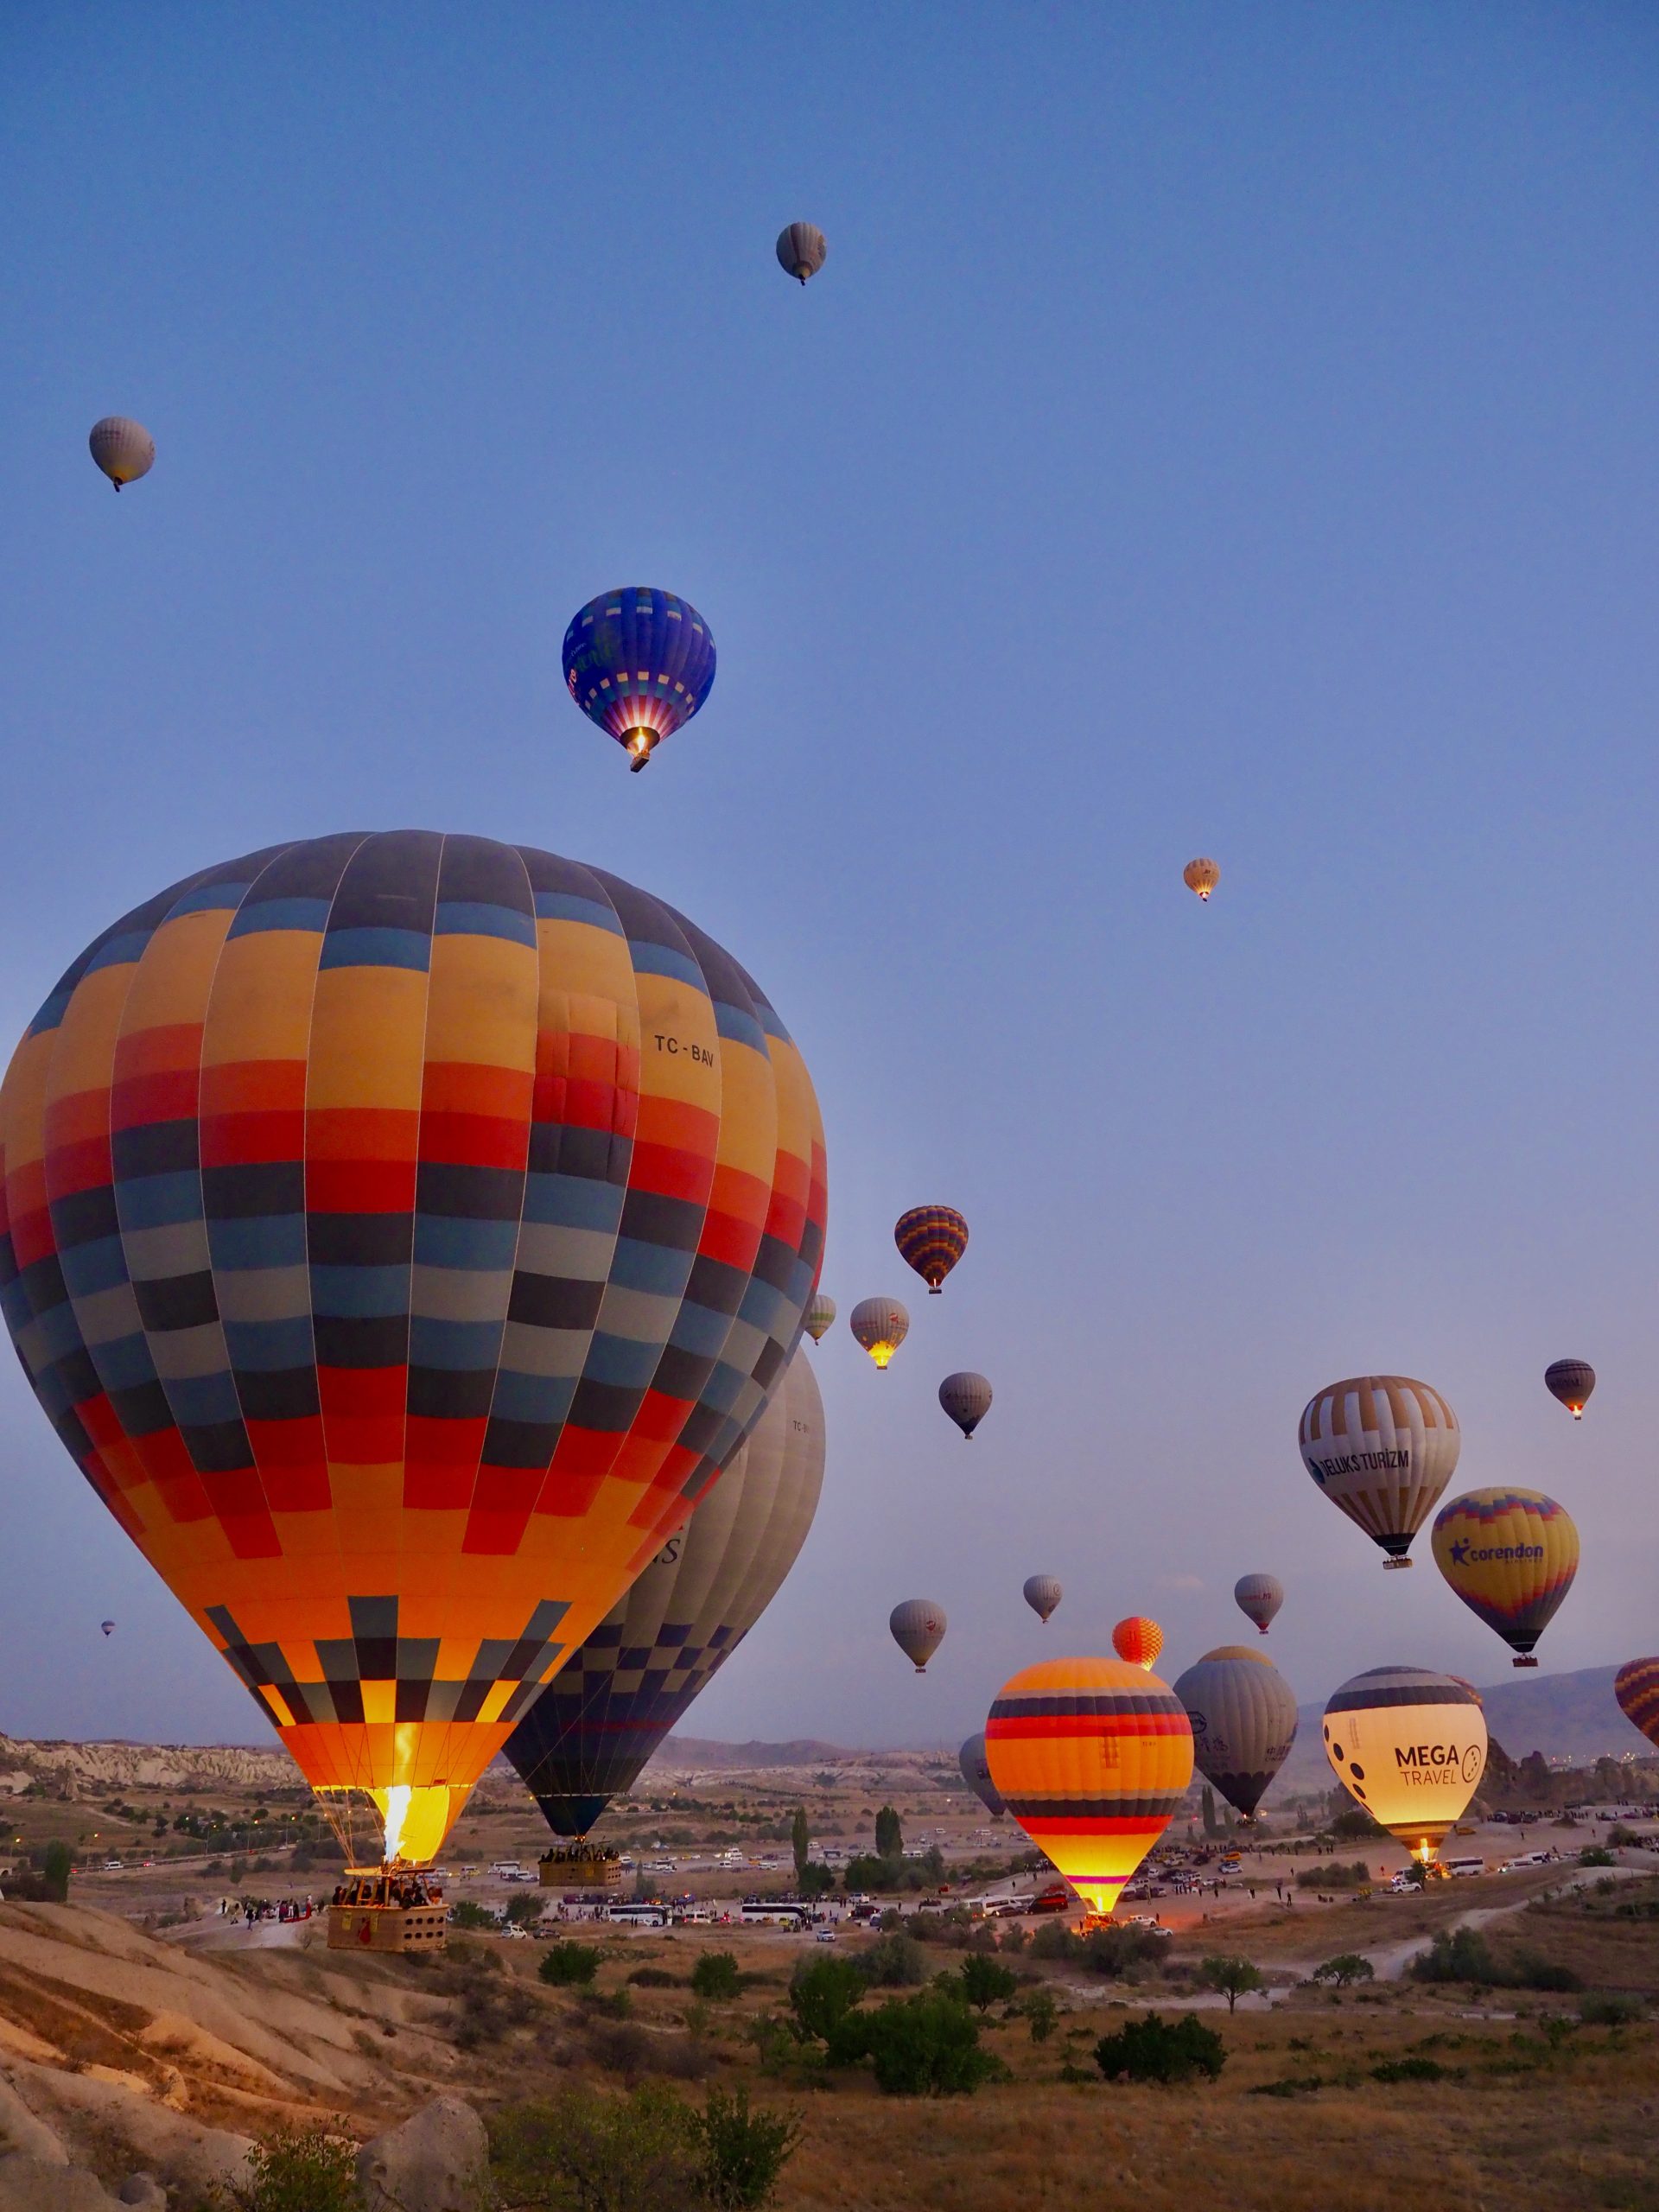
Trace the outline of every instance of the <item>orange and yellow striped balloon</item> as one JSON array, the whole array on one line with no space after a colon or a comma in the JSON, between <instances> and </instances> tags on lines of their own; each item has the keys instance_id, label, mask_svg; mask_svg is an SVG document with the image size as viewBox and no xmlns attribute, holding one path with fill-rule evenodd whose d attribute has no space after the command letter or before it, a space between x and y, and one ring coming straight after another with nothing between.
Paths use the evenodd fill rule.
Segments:
<instances>
[{"instance_id":1,"label":"orange and yellow striped balloon","mask_svg":"<svg viewBox=\"0 0 1659 2212\"><path fill-rule=\"evenodd\" d=\"M1123 1886L1166 1828L1192 1775L1193 1751L1191 1726L1182 1703L1158 1677L1120 1659L1071 1656L1024 1669L1003 1685L990 1710L984 1738L991 1777L1017 1822L1096 1915L1109 1915Z\"/></svg>"},{"instance_id":2,"label":"orange and yellow striped balloon","mask_svg":"<svg viewBox=\"0 0 1659 2212\"><path fill-rule=\"evenodd\" d=\"M1118 1621L1112 1632L1113 1645L1117 1656L1127 1662L1149 1671L1155 1664L1164 1645L1164 1635L1160 1624L1147 1617L1132 1616Z\"/></svg>"}]
</instances>

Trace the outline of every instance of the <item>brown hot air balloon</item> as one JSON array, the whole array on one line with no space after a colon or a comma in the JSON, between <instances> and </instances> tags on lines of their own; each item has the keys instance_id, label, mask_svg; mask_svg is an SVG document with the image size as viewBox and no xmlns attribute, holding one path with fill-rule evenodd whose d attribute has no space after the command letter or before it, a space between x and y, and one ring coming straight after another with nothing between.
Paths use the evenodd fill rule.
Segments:
<instances>
[{"instance_id":1,"label":"brown hot air balloon","mask_svg":"<svg viewBox=\"0 0 1659 2212\"><path fill-rule=\"evenodd\" d=\"M1586 1404L1597 1385L1594 1369L1586 1361L1573 1358L1563 1358L1554 1362L1547 1368L1544 1378L1547 1389L1570 1413L1575 1421L1581 1419Z\"/></svg>"}]
</instances>

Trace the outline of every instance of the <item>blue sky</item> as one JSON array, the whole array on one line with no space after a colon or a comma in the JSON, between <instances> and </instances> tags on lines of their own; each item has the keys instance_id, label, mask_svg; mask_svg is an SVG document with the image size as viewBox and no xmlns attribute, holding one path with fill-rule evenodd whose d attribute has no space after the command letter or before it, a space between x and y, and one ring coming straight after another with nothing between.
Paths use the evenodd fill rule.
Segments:
<instances>
[{"instance_id":1,"label":"blue sky","mask_svg":"<svg viewBox=\"0 0 1659 2212\"><path fill-rule=\"evenodd\" d=\"M1421 1564L1395 1576L1301 1472L1294 1424L1318 1385L1365 1368L1424 1376L1460 1413L1465 1484L1535 1482L1579 1519L1586 1564L1542 1652L1565 1669L1656 1649L1653 854L1659 531L1659 22L1643 6L1135 7L582 8L67 7L0 20L9 325L0 380L5 461L0 1027L15 1036L69 957L127 905L195 866L280 836L403 823L486 832L594 860L681 905L751 966L807 1051L830 1129L832 1213L825 1285L841 1303L906 1286L889 1233L903 1205L942 1197L970 1216L970 1255L883 1378L837 1328L817 1355L832 1437L823 1508L796 1576L695 1719L701 1732L896 1742L965 1732L1008 1670L1042 1652L1099 1649L1122 1611L1157 1613L1176 1665L1241 1631L1231 1582L1265 1567L1290 1591L1274 1643L1300 1696L1392 1659L1497 1680L1508 1655ZM20 1732L246 1737L247 1700L74 1475L9 1361L0 1379L0 1727ZM572 610L625 580L681 592L709 618L721 656L710 705L638 779L562 694L557 648ZM86 428L116 410L155 431L156 469L118 502L86 456ZM924 1682L887 1642L890 1605L919 1593L945 1605L952 1630ZM961 1364L991 1375L997 1403L969 1447L936 1408L938 1377ZM1542 1366L1566 1351L1592 1358L1602 1386L1580 1430L1543 1394ZM824 227L830 264L804 293L772 262L777 228L797 216ZM1019 1601L1034 1568L1068 1585L1046 1631ZM1198 851L1224 871L1207 910L1179 880Z\"/></svg>"}]
</instances>

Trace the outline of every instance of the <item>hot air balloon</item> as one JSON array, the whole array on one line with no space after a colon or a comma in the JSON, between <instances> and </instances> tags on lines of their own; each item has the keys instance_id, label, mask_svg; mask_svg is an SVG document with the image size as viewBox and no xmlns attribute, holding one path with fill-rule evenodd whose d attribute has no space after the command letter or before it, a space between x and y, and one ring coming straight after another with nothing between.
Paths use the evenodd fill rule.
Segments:
<instances>
[{"instance_id":1,"label":"hot air balloon","mask_svg":"<svg viewBox=\"0 0 1659 2212\"><path fill-rule=\"evenodd\" d=\"M1163 1647L1164 1637L1160 1625L1147 1617L1132 1616L1118 1621L1112 1632L1112 1642L1118 1657L1126 1662L1151 1671Z\"/></svg>"},{"instance_id":2,"label":"hot air balloon","mask_svg":"<svg viewBox=\"0 0 1659 2212\"><path fill-rule=\"evenodd\" d=\"M943 1609L929 1601L918 1599L903 1601L894 1607L890 1616L890 1632L902 1651L912 1661L918 1674L925 1672L927 1662L941 1643L949 1624Z\"/></svg>"},{"instance_id":3,"label":"hot air balloon","mask_svg":"<svg viewBox=\"0 0 1659 2212\"><path fill-rule=\"evenodd\" d=\"M675 1535L531 1707L507 1740L505 1751L559 1836L584 1838L613 1796L630 1788L654 1752L769 1605L798 1556L817 1512L825 1450L823 1403L810 1363L797 1354L752 1433L718 1482L700 1498L685 1529Z\"/></svg>"},{"instance_id":4,"label":"hot air balloon","mask_svg":"<svg viewBox=\"0 0 1659 2212\"><path fill-rule=\"evenodd\" d=\"M780 266L804 285L822 269L827 256L827 245L823 232L810 223L794 222L785 226L776 241L776 255Z\"/></svg>"},{"instance_id":5,"label":"hot air balloon","mask_svg":"<svg viewBox=\"0 0 1659 2212\"><path fill-rule=\"evenodd\" d=\"M1659 1748L1659 1658L1649 1657L1632 1660L1621 1666L1614 1681L1614 1694L1625 1718L1654 1745Z\"/></svg>"},{"instance_id":6,"label":"hot air balloon","mask_svg":"<svg viewBox=\"0 0 1659 2212\"><path fill-rule=\"evenodd\" d=\"M652 587L613 590L590 601L571 620L563 643L563 668L571 697L588 718L625 747L634 772L645 767L654 748L699 711L713 689L716 651L704 620L688 602Z\"/></svg>"},{"instance_id":7,"label":"hot air balloon","mask_svg":"<svg viewBox=\"0 0 1659 2212\"><path fill-rule=\"evenodd\" d=\"M1059 1604L1063 1594L1061 1583L1052 1575L1034 1574L1027 1579L1023 1586L1023 1595L1026 1602L1046 1624Z\"/></svg>"},{"instance_id":8,"label":"hot air balloon","mask_svg":"<svg viewBox=\"0 0 1659 2212\"><path fill-rule=\"evenodd\" d=\"M1186 887L1195 893L1201 902L1207 903L1219 880L1218 864L1211 858L1198 857L1188 862L1183 871L1183 880Z\"/></svg>"},{"instance_id":9,"label":"hot air balloon","mask_svg":"<svg viewBox=\"0 0 1659 2212\"><path fill-rule=\"evenodd\" d=\"M1123 1886L1167 1825L1192 1775L1192 1734L1182 1704L1158 1678L1118 1659L1060 1658L1024 1669L1003 1685L992 1706L986 1726L987 1757L993 1780L1011 1815L1097 1916L1109 1916Z\"/></svg>"},{"instance_id":10,"label":"hot air balloon","mask_svg":"<svg viewBox=\"0 0 1659 2212\"><path fill-rule=\"evenodd\" d=\"M1595 1387L1596 1380L1594 1370L1586 1361L1567 1358L1555 1361L1547 1368L1544 1379L1548 1390L1571 1414L1575 1421L1581 1419L1584 1408Z\"/></svg>"},{"instance_id":11,"label":"hot air balloon","mask_svg":"<svg viewBox=\"0 0 1659 2212\"><path fill-rule=\"evenodd\" d=\"M1252 1819L1264 1793L1290 1751L1298 1728L1294 1694L1266 1656L1249 1647L1222 1646L1205 1654L1178 1679L1173 1690L1187 1713L1193 1737L1195 1762L1200 1771L1245 1820Z\"/></svg>"},{"instance_id":12,"label":"hot air balloon","mask_svg":"<svg viewBox=\"0 0 1659 2212\"><path fill-rule=\"evenodd\" d=\"M1465 1687L1445 1675L1411 1667L1395 1666L1370 1669L1343 1684L1326 1704L1323 1733L1327 1758L1350 1795L1426 1865L1433 1859L1440 1843L1460 1818L1480 1781L1487 1751L1487 1727L1478 1703Z\"/></svg>"},{"instance_id":13,"label":"hot air balloon","mask_svg":"<svg viewBox=\"0 0 1659 2212\"><path fill-rule=\"evenodd\" d=\"M106 1639L113 1633L116 1624L113 1620L105 1619L100 1623L101 1632Z\"/></svg>"},{"instance_id":14,"label":"hot air balloon","mask_svg":"<svg viewBox=\"0 0 1659 2212\"><path fill-rule=\"evenodd\" d=\"M543 1683L588 1634L740 1446L785 1367L817 1269L826 1198L817 1103L801 1058L763 996L731 957L672 910L615 878L531 849L412 830L288 842L200 873L131 912L75 961L29 1027L0 1090L0 1306L38 1398L86 1478L244 1681L353 1849L366 1791L384 1856L429 1860L476 1780Z\"/></svg>"},{"instance_id":15,"label":"hot air balloon","mask_svg":"<svg viewBox=\"0 0 1659 2212\"><path fill-rule=\"evenodd\" d=\"M1305 1466L1325 1495L1385 1550L1385 1568L1410 1567L1409 1542L1446 1488L1456 1467L1461 1441L1456 1416L1446 1401L1429 1386L1406 1377L1369 1375L1333 1383L1311 1399L1301 1417L1299 1441Z\"/></svg>"},{"instance_id":16,"label":"hot air balloon","mask_svg":"<svg viewBox=\"0 0 1659 2212\"><path fill-rule=\"evenodd\" d=\"M804 1315L804 1326L815 1343L819 1343L834 1322L837 1310L835 1300L819 1291L810 1300Z\"/></svg>"},{"instance_id":17,"label":"hot air balloon","mask_svg":"<svg viewBox=\"0 0 1659 2212\"><path fill-rule=\"evenodd\" d=\"M925 1205L912 1208L900 1217L894 1229L894 1243L906 1262L925 1281L931 1294L940 1295L944 1280L962 1257L969 1239L966 1218L952 1208L941 1205Z\"/></svg>"},{"instance_id":18,"label":"hot air balloon","mask_svg":"<svg viewBox=\"0 0 1659 2212\"><path fill-rule=\"evenodd\" d=\"M1431 1537L1437 1565L1453 1592L1512 1647L1515 1667L1536 1667L1534 1646L1573 1584L1580 1560L1580 1543L1575 1526L1565 1509L1540 1491L1496 1487L1471 1491L1450 1502L1437 1516Z\"/></svg>"},{"instance_id":19,"label":"hot air balloon","mask_svg":"<svg viewBox=\"0 0 1659 2212\"><path fill-rule=\"evenodd\" d=\"M989 1380L976 1372L963 1370L947 1376L938 1387L938 1399L943 1410L961 1429L965 1439L971 1440L975 1429L991 1406L993 1395Z\"/></svg>"},{"instance_id":20,"label":"hot air balloon","mask_svg":"<svg viewBox=\"0 0 1659 2212\"><path fill-rule=\"evenodd\" d=\"M109 478L116 492L148 474L156 456L154 439L141 423L120 416L99 419L89 435L89 449L98 468Z\"/></svg>"},{"instance_id":21,"label":"hot air balloon","mask_svg":"<svg viewBox=\"0 0 1659 2212\"><path fill-rule=\"evenodd\" d=\"M1263 1637L1283 1602L1283 1589L1278 1580L1269 1574L1255 1573L1241 1577L1235 1586L1235 1601Z\"/></svg>"},{"instance_id":22,"label":"hot air balloon","mask_svg":"<svg viewBox=\"0 0 1659 2212\"><path fill-rule=\"evenodd\" d=\"M906 1310L897 1300L876 1296L861 1301L854 1308L849 1318L849 1329L855 1340L868 1352L879 1370L884 1371L908 1332L909 1318Z\"/></svg>"},{"instance_id":23,"label":"hot air balloon","mask_svg":"<svg viewBox=\"0 0 1659 2212\"><path fill-rule=\"evenodd\" d=\"M963 1741L959 1751L959 1768L963 1780L995 1820L1004 1817L1007 1808L991 1777L986 1753L986 1737L982 1731Z\"/></svg>"}]
</instances>

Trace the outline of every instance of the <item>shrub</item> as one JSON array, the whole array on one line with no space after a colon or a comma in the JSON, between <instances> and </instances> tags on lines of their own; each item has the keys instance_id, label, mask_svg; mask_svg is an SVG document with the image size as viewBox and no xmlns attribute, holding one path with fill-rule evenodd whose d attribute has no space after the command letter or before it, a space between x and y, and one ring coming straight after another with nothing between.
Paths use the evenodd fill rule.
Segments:
<instances>
[{"instance_id":1,"label":"shrub","mask_svg":"<svg viewBox=\"0 0 1659 2212\"><path fill-rule=\"evenodd\" d=\"M59 1839L46 1843L41 1859L41 1878L49 1899L59 1902L67 1902L72 1868L72 1855L68 1846Z\"/></svg>"},{"instance_id":2,"label":"shrub","mask_svg":"<svg viewBox=\"0 0 1659 2212\"><path fill-rule=\"evenodd\" d=\"M800 1961L791 1980L789 1998L798 2039L830 2042L845 2018L859 2005L870 1985L859 1963L850 1959L820 1957Z\"/></svg>"},{"instance_id":3,"label":"shrub","mask_svg":"<svg viewBox=\"0 0 1659 2212\"><path fill-rule=\"evenodd\" d=\"M593 1985L600 1961L599 1949L592 1944L560 1941L550 1948L538 1962L538 1979L551 1986Z\"/></svg>"},{"instance_id":4,"label":"shrub","mask_svg":"<svg viewBox=\"0 0 1659 2212\"><path fill-rule=\"evenodd\" d=\"M474 1899L461 1899L450 1908L449 1919L451 1926L466 1930L493 1930L498 1925L495 1915Z\"/></svg>"},{"instance_id":5,"label":"shrub","mask_svg":"<svg viewBox=\"0 0 1659 2212\"><path fill-rule=\"evenodd\" d=\"M247 2161L247 2179L235 2185L220 2184L217 2202L238 2212L362 2212L365 2201L356 2176L357 2145L333 2139L315 2127L287 2129L253 2147Z\"/></svg>"},{"instance_id":6,"label":"shrub","mask_svg":"<svg viewBox=\"0 0 1659 2212\"><path fill-rule=\"evenodd\" d=\"M1096 2045L1095 2056L1101 2072L1109 2079L1125 2077L1132 2081L1170 2084L1202 2074L1212 2080L1218 2076L1226 2060L1225 2047L1220 2036L1188 2012L1172 2024L1155 2012L1148 2012L1142 2020L1128 2022L1121 2031L1103 2037Z\"/></svg>"},{"instance_id":7,"label":"shrub","mask_svg":"<svg viewBox=\"0 0 1659 2212\"><path fill-rule=\"evenodd\" d=\"M633 2022L601 2017L588 2020L584 2035L588 2052L596 2065L632 2084L652 2069L661 2039Z\"/></svg>"},{"instance_id":8,"label":"shrub","mask_svg":"<svg viewBox=\"0 0 1659 2212\"><path fill-rule=\"evenodd\" d=\"M958 1999L940 1990L931 1990L905 1999L888 1999L874 2011L853 2012L844 2018L830 2045L830 2063L842 2066L869 2056L878 2087L887 2094L970 2094L984 2082L1005 2071L999 2060L979 2047L979 2024Z\"/></svg>"},{"instance_id":9,"label":"shrub","mask_svg":"<svg viewBox=\"0 0 1659 2212\"><path fill-rule=\"evenodd\" d=\"M1601 1867L1611 1866L1616 1863L1611 1852L1599 1846L1589 1846L1580 1851L1579 1863L1583 1867Z\"/></svg>"},{"instance_id":10,"label":"shrub","mask_svg":"<svg viewBox=\"0 0 1659 2212\"><path fill-rule=\"evenodd\" d=\"M742 1986L742 1978L735 1955L727 1951L705 1952L696 1959L690 1979L690 1986L696 1997L710 2001L726 2001L739 1996Z\"/></svg>"},{"instance_id":11,"label":"shrub","mask_svg":"<svg viewBox=\"0 0 1659 2212\"><path fill-rule=\"evenodd\" d=\"M1500 1968L1500 1980L1507 1986L1554 1993L1573 1993L1583 1989L1582 1977L1572 1967L1547 1960L1535 1951L1522 1948Z\"/></svg>"},{"instance_id":12,"label":"shrub","mask_svg":"<svg viewBox=\"0 0 1659 2212\"><path fill-rule=\"evenodd\" d=\"M759 2208L771 2202L785 2164L798 2146L802 2131L795 2116L751 2107L746 2088L729 2094L711 2086L703 2109L694 2120L702 2147L702 2183L709 2202L717 2208Z\"/></svg>"},{"instance_id":13,"label":"shrub","mask_svg":"<svg viewBox=\"0 0 1659 2212\"><path fill-rule=\"evenodd\" d=\"M1345 1953L1335 1956L1321 1963L1313 1969L1312 1979L1316 1981L1332 1981L1340 1989L1357 1981L1371 1981L1374 1978L1374 1968L1370 1959L1357 1953Z\"/></svg>"},{"instance_id":14,"label":"shrub","mask_svg":"<svg viewBox=\"0 0 1659 2212\"><path fill-rule=\"evenodd\" d=\"M1071 1961L1080 1956L1082 1947L1079 1940L1060 1919L1045 1921L1033 1933L1030 1947L1030 1956L1033 1959Z\"/></svg>"},{"instance_id":15,"label":"shrub","mask_svg":"<svg viewBox=\"0 0 1659 2212\"><path fill-rule=\"evenodd\" d=\"M1334 1861L1325 1865L1316 1865L1299 1871L1295 1878L1298 1888L1318 1890L1368 1888L1372 1881L1370 1869L1365 1862L1355 1862L1350 1865Z\"/></svg>"},{"instance_id":16,"label":"shrub","mask_svg":"<svg viewBox=\"0 0 1659 2212\"><path fill-rule=\"evenodd\" d=\"M489 2119L491 2176L499 2199L512 2205L578 2212L658 2212L696 2201L702 2159L694 2115L680 2098L665 2089L647 2085L622 2096L572 2088L550 2102L507 2108Z\"/></svg>"},{"instance_id":17,"label":"shrub","mask_svg":"<svg viewBox=\"0 0 1659 2212\"><path fill-rule=\"evenodd\" d=\"M1072 1941L1075 1947L1071 1955L1108 1979L1122 1979L1129 1970L1147 1961L1162 1962L1167 1953L1166 1939L1146 1927L1113 1923Z\"/></svg>"},{"instance_id":18,"label":"shrub","mask_svg":"<svg viewBox=\"0 0 1659 2212\"><path fill-rule=\"evenodd\" d=\"M1428 1950L1412 1959L1408 1970L1413 1979L1426 1983L1465 1982L1478 1986L1493 1986L1499 1979L1496 1964L1485 1938L1474 1929L1464 1928L1436 1931Z\"/></svg>"},{"instance_id":19,"label":"shrub","mask_svg":"<svg viewBox=\"0 0 1659 2212\"><path fill-rule=\"evenodd\" d=\"M1618 2027L1630 2024L1643 2018L1646 2009L1644 2000L1636 1994L1605 1993L1584 1997L1579 2008L1580 2018L1583 2024Z\"/></svg>"},{"instance_id":20,"label":"shrub","mask_svg":"<svg viewBox=\"0 0 1659 2212\"><path fill-rule=\"evenodd\" d=\"M1053 2033L1058 2019L1058 2007L1053 1994L1045 1987L1029 1991L1020 2001L1019 2010L1028 2021L1031 2040L1035 2044L1043 2044Z\"/></svg>"},{"instance_id":21,"label":"shrub","mask_svg":"<svg viewBox=\"0 0 1659 2212\"><path fill-rule=\"evenodd\" d=\"M1230 2016L1234 2012L1238 1996L1262 1989L1264 1979L1257 1967L1247 1959L1235 1955L1212 1955L1201 1961L1198 1974L1202 1986L1221 1992L1227 1997Z\"/></svg>"},{"instance_id":22,"label":"shrub","mask_svg":"<svg viewBox=\"0 0 1659 2212\"><path fill-rule=\"evenodd\" d=\"M509 1900L503 1910L502 1918L505 1923L529 1926L542 1919L545 1902L537 1895L520 1893Z\"/></svg>"},{"instance_id":23,"label":"shrub","mask_svg":"<svg viewBox=\"0 0 1659 2212\"><path fill-rule=\"evenodd\" d=\"M963 1960L954 1979L962 1999L982 2015L993 2002L1011 2000L1019 1987L1014 1974L991 1958L980 1954L971 1954Z\"/></svg>"},{"instance_id":24,"label":"shrub","mask_svg":"<svg viewBox=\"0 0 1659 2212\"><path fill-rule=\"evenodd\" d=\"M898 1930L881 1936L856 1962L867 1982L873 1987L919 1986L926 1978L926 1966L922 1948L911 1936Z\"/></svg>"},{"instance_id":25,"label":"shrub","mask_svg":"<svg viewBox=\"0 0 1659 2212\"><path fill-rule=\"evenodd\" d=\"M1352 1805L1339 1813L1330 1825L1330 1834L1340 1840L1356 1840L1383 1836L1387 1833L1370 1812L1357 1805Z\"/></svg>"},{"instance_id":26,"label":"shrub","mask_svg":"<svg viewBox=\"0 0 1659 2212\"><path fill-rule=\"evenodd\" d=\"M680 1978L664 1969L645 1966L634 1970L626 1976L628 1984L632 1986L652 1988L665 1988L681 1986Z\"/></svg>"},{"instance_id":27,"label":"shrub","mask_svg":"<svg viewBox=\"0 0 1659 2212\"><path fill-rule=\"evenodd\" d=\"M1643 1840L1639 1834L1623 1822L1617 1822L1610 1828L1606 1840L1609 1845L1617 1847L1628 1847L1638 1845Z\"/></svg>"},{"instance_id":28,"label":"shrub","mask_svg":"<svg viewBox=\"0 0 1659 2212\"><path fill-rule=\"evenodd\" d=\"M1372 2079L1386 2083L1420 2081L1440 2081L1453 2072L1430 2057L1413 2055L1381 2063L1371 2069Z\"/></svg>"}]
</instances>

